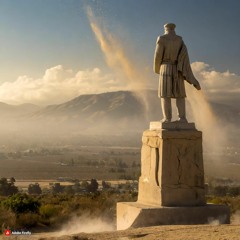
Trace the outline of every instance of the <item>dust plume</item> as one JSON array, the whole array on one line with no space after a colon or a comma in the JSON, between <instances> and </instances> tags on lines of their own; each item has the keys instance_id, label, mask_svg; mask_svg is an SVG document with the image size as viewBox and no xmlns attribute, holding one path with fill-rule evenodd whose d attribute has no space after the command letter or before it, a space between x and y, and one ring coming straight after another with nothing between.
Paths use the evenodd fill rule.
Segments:
<instances>
[{"instance_id":1,"label":"dust plume","mask_svg":"<svg viewBox=\"0 0 240 240\"><path fill-rule=\"evenodd\" d=\"M231 219L231 223L237 225L239 225L240 223L240 211L236 211L232 216Z\"/></svg>"},{"instance_id":2,"label":"dust plume","mask_svg":"<svg viewBox=\"0 0 240 240\"><path fill-rule=\"evenodd\" d=\"M216 226L222 224L224 224L226 222L227 216L226 215L222 215L217 218L217 219L212 217L208 218L208 224Z\"/></svg>"},{"instance_id":3,"label":"dust plume","mask_svg":"<svg viewBox=\"0 0 240 240\"><path fill-rule=\"evenodd\" d=\"M56 234L59 236L74 234L77 234L82 232L86 233L101 232L109 231L113 231L115 230L115 226L114 226L112 221L110 222L108 222L99 217L92 217L88 215L83 215L85 216L78 217L76 216L72 218L69 222L62 226L62 229Z\"/></svg>"},{"instance_id":4,"label":"dust plume","mask_svg":"<svg viewBox=\"0 0 240 240\"><path fill-rule=\"evenodd\" d=\"M126 82L127 88L135 93L137 97L141 100L145 108L146 114L148 110L148 104L146 98L146 92L144 92L146 88L146 82L142 74L130 60L127 56L122 46L118 40L104 27L100 23L101 21L95 17L93 12L91 8L87 6L87 14L90 24L92 30L97 40L104 55L107 64L116 74L118 76Z\"/></svg>"},{"instance_id":5,"label":"dust plume","mask_svg":"<svg viewBox=\"0 0 240 240\"><path fill-rule=\"evenodd\" d=\"M192 111L193 115L193 119L196 125L197 129L203 132L203 140L205 147L212 152L214 152L218 150L226 144L226 131L224 127L222 126L212 110L210 105L207 100L203 90L198 91L194 88L188 84L186 84L187 98L190 104Z\"/></svg>"}]
</instances>

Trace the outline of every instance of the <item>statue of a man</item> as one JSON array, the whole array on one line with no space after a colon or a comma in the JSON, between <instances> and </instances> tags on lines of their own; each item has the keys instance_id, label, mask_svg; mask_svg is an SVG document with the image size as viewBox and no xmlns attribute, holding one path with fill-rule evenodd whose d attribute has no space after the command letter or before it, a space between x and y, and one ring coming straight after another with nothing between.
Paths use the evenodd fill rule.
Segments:
<instances>
[{"instance_id":1,"label":"statue of a man","mask_svg":"<svg viewBox=\"0 0 240 240\"><path fill-rule=\"evenodd\" d=\"M158 95L161 99L161 104L162 108L163 116L162 122L171 122L172 116L171 98L175 98L179 117L178 122L187 122L186 116L185 103L186 92L185 91L184 80L193 85L197 90L201 89L199 82L197 81L192 72L189 60L187 49L181 37L175 34L175 29L176 25L172 23L168 23L164 25L165 33L164 35L158 37L156 45L154 60L154 69L155 73L159 74L159 82Z\"/></svg>"}]
</instances>

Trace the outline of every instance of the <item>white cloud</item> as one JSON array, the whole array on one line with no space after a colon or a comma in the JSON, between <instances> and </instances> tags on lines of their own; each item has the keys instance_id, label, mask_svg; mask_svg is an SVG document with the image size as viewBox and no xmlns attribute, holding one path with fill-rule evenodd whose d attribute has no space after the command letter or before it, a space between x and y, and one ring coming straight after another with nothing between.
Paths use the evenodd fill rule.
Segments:
<instances>
[{"instance_id":1,"label":"white cloud","mask_svg":"<svg viewBox=\"0 0 240 240\"><path fill-rule=\"evenodd\" d=\"M42 77L38 79L35 79L28 76L19 76L14 82L5 82L0 85L0 101L12 104L31 103L42 105L55 104L67 101L82 94L86 94L106 92L129 89L129 85L124 78L120 80L120 78L114 75L105 73L98 68L81 70L75 72L70 69L66 69L61 65L60 65L47 69ZM233 95L238 96L240 92L240 76L237 75L228 71L224 72L219 72L215 70L207 64L203 62L195 62L191 64L195 76L199 80L204 91L208 97L219 98L223 99L226 98L230 99Z\"/></svg>"},{"instance_id":2,"label":"white cloud","mask_svg":"<svg viewBox=\"0 0 240 240\"><path fill-rule=\"evenodd\" d=\"M22 76L18 77L16 81L12 82L4 82L0 87L0 101L5 102L12 104L19 104L28 102L43 105L59 103L69 100L82 94L98 93L108 91L116 91L122 89L126 89L127 87L119 81L112 75L103 73L99 68L89 69L85 70L81 70L74 73L72 69L64 69L64 66L59 65L46 70L42 78L34 79L28 76Z\"/></svg>"},{"instance_id":3,"label":"white cloud","mask_svg":"<svg viewBox=\"0 0 240 240\"><path fill-rule=\"evenodd\" d=\"M235 93L240 93L240 76L237 75L228 71L224 72L219 72L215 70L207 64L203 62L195 62L191 64L194 74L198 80L200 80L202 87L207 93L209 95L213 93L217 94L221 94L226 93L224 94Z\"/></svg>"}]
</instances>

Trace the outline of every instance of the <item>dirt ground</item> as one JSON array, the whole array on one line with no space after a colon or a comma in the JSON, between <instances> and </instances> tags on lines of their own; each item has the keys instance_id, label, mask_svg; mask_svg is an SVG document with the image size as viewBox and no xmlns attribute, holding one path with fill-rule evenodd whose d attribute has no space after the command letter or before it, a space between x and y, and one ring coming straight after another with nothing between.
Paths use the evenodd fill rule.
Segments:
<instances>
[{"instance_id":1,"label":"dirt ground","mask_svg":"<svg viewBox=\"0 0 240 240\"><path fill-rule=\"evenodd\" d=\"M53 233L45 234L47 233L38 234L30 236L6 237L2 237L3 240L7 239L16 240L109 240L113 239L120 240L128 240L132 239L147 240L240 240L240 225L179 225L163 226L141 228L122 231L117 231L97 233L93 233L89 234L83 233L67 236L58 236L57 238L57 233Z\"/></svg>"}]
</instances>

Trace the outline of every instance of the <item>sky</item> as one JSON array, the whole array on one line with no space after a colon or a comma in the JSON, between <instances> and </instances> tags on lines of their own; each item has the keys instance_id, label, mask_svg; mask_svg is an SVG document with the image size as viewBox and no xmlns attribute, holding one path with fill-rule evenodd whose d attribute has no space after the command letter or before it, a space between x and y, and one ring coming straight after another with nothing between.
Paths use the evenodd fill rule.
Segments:
<instances>
[{"instance_id":1,"label":"sky","mask_svg":"<svg viewBox=\"0 0 240 240\"><path fill-rule=\"evenodd\" d=\"M206 94L221 101L235 99L240 95L240 1L235 0L140 0L5 0L0 0L0 101L12 104L20 104L28 102L40 105L57 104L71 99L80 95L110 91L132 89L137 87L139 82L141 87L156 89L158 76L152 72L153 57L157 36L163 34L163 25L168 22L173 22L177 25L176 33L182 37L187 46L194 73L199 80Z\"/></svg>"}]
</instances>

